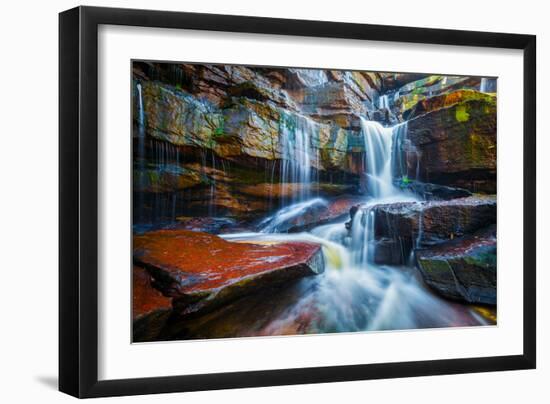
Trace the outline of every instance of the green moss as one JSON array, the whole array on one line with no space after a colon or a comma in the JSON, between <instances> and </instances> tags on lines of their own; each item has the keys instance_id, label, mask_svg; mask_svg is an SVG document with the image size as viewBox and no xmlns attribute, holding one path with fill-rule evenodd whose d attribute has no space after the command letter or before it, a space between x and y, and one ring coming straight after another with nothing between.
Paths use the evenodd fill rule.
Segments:
<instances>
[{"instance_id":1,"label":"green moss","mask_svg":"<svg viewBox=\"0 0 550 404\"><path fill-rule=\"evenodd\" d=\"M459 122L464 122L468 121L470 116L467 109L466 105L459 105L456 107L455 114L455 119Z\"/></svg>"},{"instance_id":2,"label":"green moss","mask_svg":"<svg viewBox=\"0 0 550 404\"><path fill-rule=\"evenodd\" d=\"M215 137L222 136L224 133L225 122L225 118L222 116L219 122L219 124L213 132L213 136Z\"/></svg>"},{"instance_id":3,"label":"green moss","mask_svg":"<svg viewBox=\"0 0 550 404\"><path fill-rule=\"evenodd\" d=\"M433 258L428 258L426 259L419 259L419 263L424 272L428 275L436 278L441 277L440 273L441 274L446 274L442 276L446 275L450 272L449 263L445 260Z\"/></svg>"}]
</instances>

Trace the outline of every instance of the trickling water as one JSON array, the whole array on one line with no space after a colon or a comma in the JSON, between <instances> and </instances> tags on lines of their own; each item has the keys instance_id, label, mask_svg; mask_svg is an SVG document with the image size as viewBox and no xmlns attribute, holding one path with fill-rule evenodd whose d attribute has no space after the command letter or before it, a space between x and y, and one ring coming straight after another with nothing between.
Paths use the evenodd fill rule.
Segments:
<instances>
[{"instance_id":1,"label":"trickling water","mask_svg":"<svg viewBox=\"0 0 550 404\"><path fill-rule=\"evenodd\" d=\"M145 115L144 111L143 102L142 88L141 83L137 83L138 99L138 137L143 138L145 135Z\"/></svg>"},{"instance_id":2,"label":"trickling water","mask_svg":"<svg viewBox=\"0 0 550 404\"><path fill-rule=\"evenodd\" d=\"M291 202L298 202L307 200L310 195L312 165L312 161L315 160L312 149L312 138L318 131L315 123L306 117L296 116L295 118L285 120L280 126L280 133L282 145L281 180L281 184L296 184L298 189L291 198Z\"/></svg>"}]
</instances>

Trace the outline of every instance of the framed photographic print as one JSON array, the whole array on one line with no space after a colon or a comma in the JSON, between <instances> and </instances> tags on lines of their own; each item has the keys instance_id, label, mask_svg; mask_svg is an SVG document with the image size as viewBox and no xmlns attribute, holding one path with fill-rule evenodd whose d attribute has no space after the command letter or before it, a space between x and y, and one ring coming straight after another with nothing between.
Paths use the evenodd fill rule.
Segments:
<instances>
[{"instance_id":1,"label":"framed photographic print","mask_svg":"<svg viewBox=\"0 0 550 404\"><path fill-rule=\"evenodd\" d=\"M535 368L535 36L525 35L155 11L80 7L60 13L60 390L79 398Z\"/></svg>"}]
</instances>

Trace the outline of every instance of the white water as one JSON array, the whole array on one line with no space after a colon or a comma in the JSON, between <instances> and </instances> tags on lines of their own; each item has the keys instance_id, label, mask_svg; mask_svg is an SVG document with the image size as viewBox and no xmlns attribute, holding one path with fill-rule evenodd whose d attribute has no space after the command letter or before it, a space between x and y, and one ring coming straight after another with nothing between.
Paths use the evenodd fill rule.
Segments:
<instances>
[{"instance_id":1,"label":"white water","mask_svg":"<svg viewBox=\"0 0 550 404\"><path fill-rule=\"evenodd\" d=\"M390 197L396 195L400 191L393 185L392 168L392 146L394 131L394 127L384 127L379 123L361 118L361 125L365 146L365 163L369 195L376 199L380 199Z\"/></svg>"}]
</instances>

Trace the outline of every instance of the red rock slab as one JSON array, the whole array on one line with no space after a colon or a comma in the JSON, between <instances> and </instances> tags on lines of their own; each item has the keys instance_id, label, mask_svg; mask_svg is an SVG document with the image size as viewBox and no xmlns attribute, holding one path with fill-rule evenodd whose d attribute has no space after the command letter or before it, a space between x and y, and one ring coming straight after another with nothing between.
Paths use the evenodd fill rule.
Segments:
<instances>
[{"instance_id":1,"label":"red rock slab","mask_svg":"<svg viewBox=\"0 0 550 404\"><path fill-rule=\"evenodd\" d=\"M145 269L134 266L133 271L132 309L133 319L133 342L141 342L158 340L172 312L172 299L165 296L151 285L151 276Z\"/></svg>"},{"instance_id":2,"label":"red rock slab","mask_svg":"<svg viewBox=\"0 0 550 404\"><path fill-rule=\"evenodd\" d=\"M184 307L184 313L194 312L207 306L215 306L257 291L262 288L280 284L295 279L320 273L324 270L324 261L320 245L304 242L289 242L268 245L244 243L233 243L211 234L178 229L165 229L148 233L134 237L134 262L148 270L155 280L155 284L165 295L174 297L179 308Z\"/></svg>"},{"instance_id":3,"label":"red rock slab","mask_svg":"<svg viewBox=\"0 0 550 404\"><path fill-rule=\"evenodd\" d=\"M136 319L142 316L147 315L159 310L167 310L171 309L171 298L165 296L151 285L151 277L145 269L135 266L133 268L133 289L132 294L133 304L132 308L133 318Z\"/></svg>"}]
</instances>

